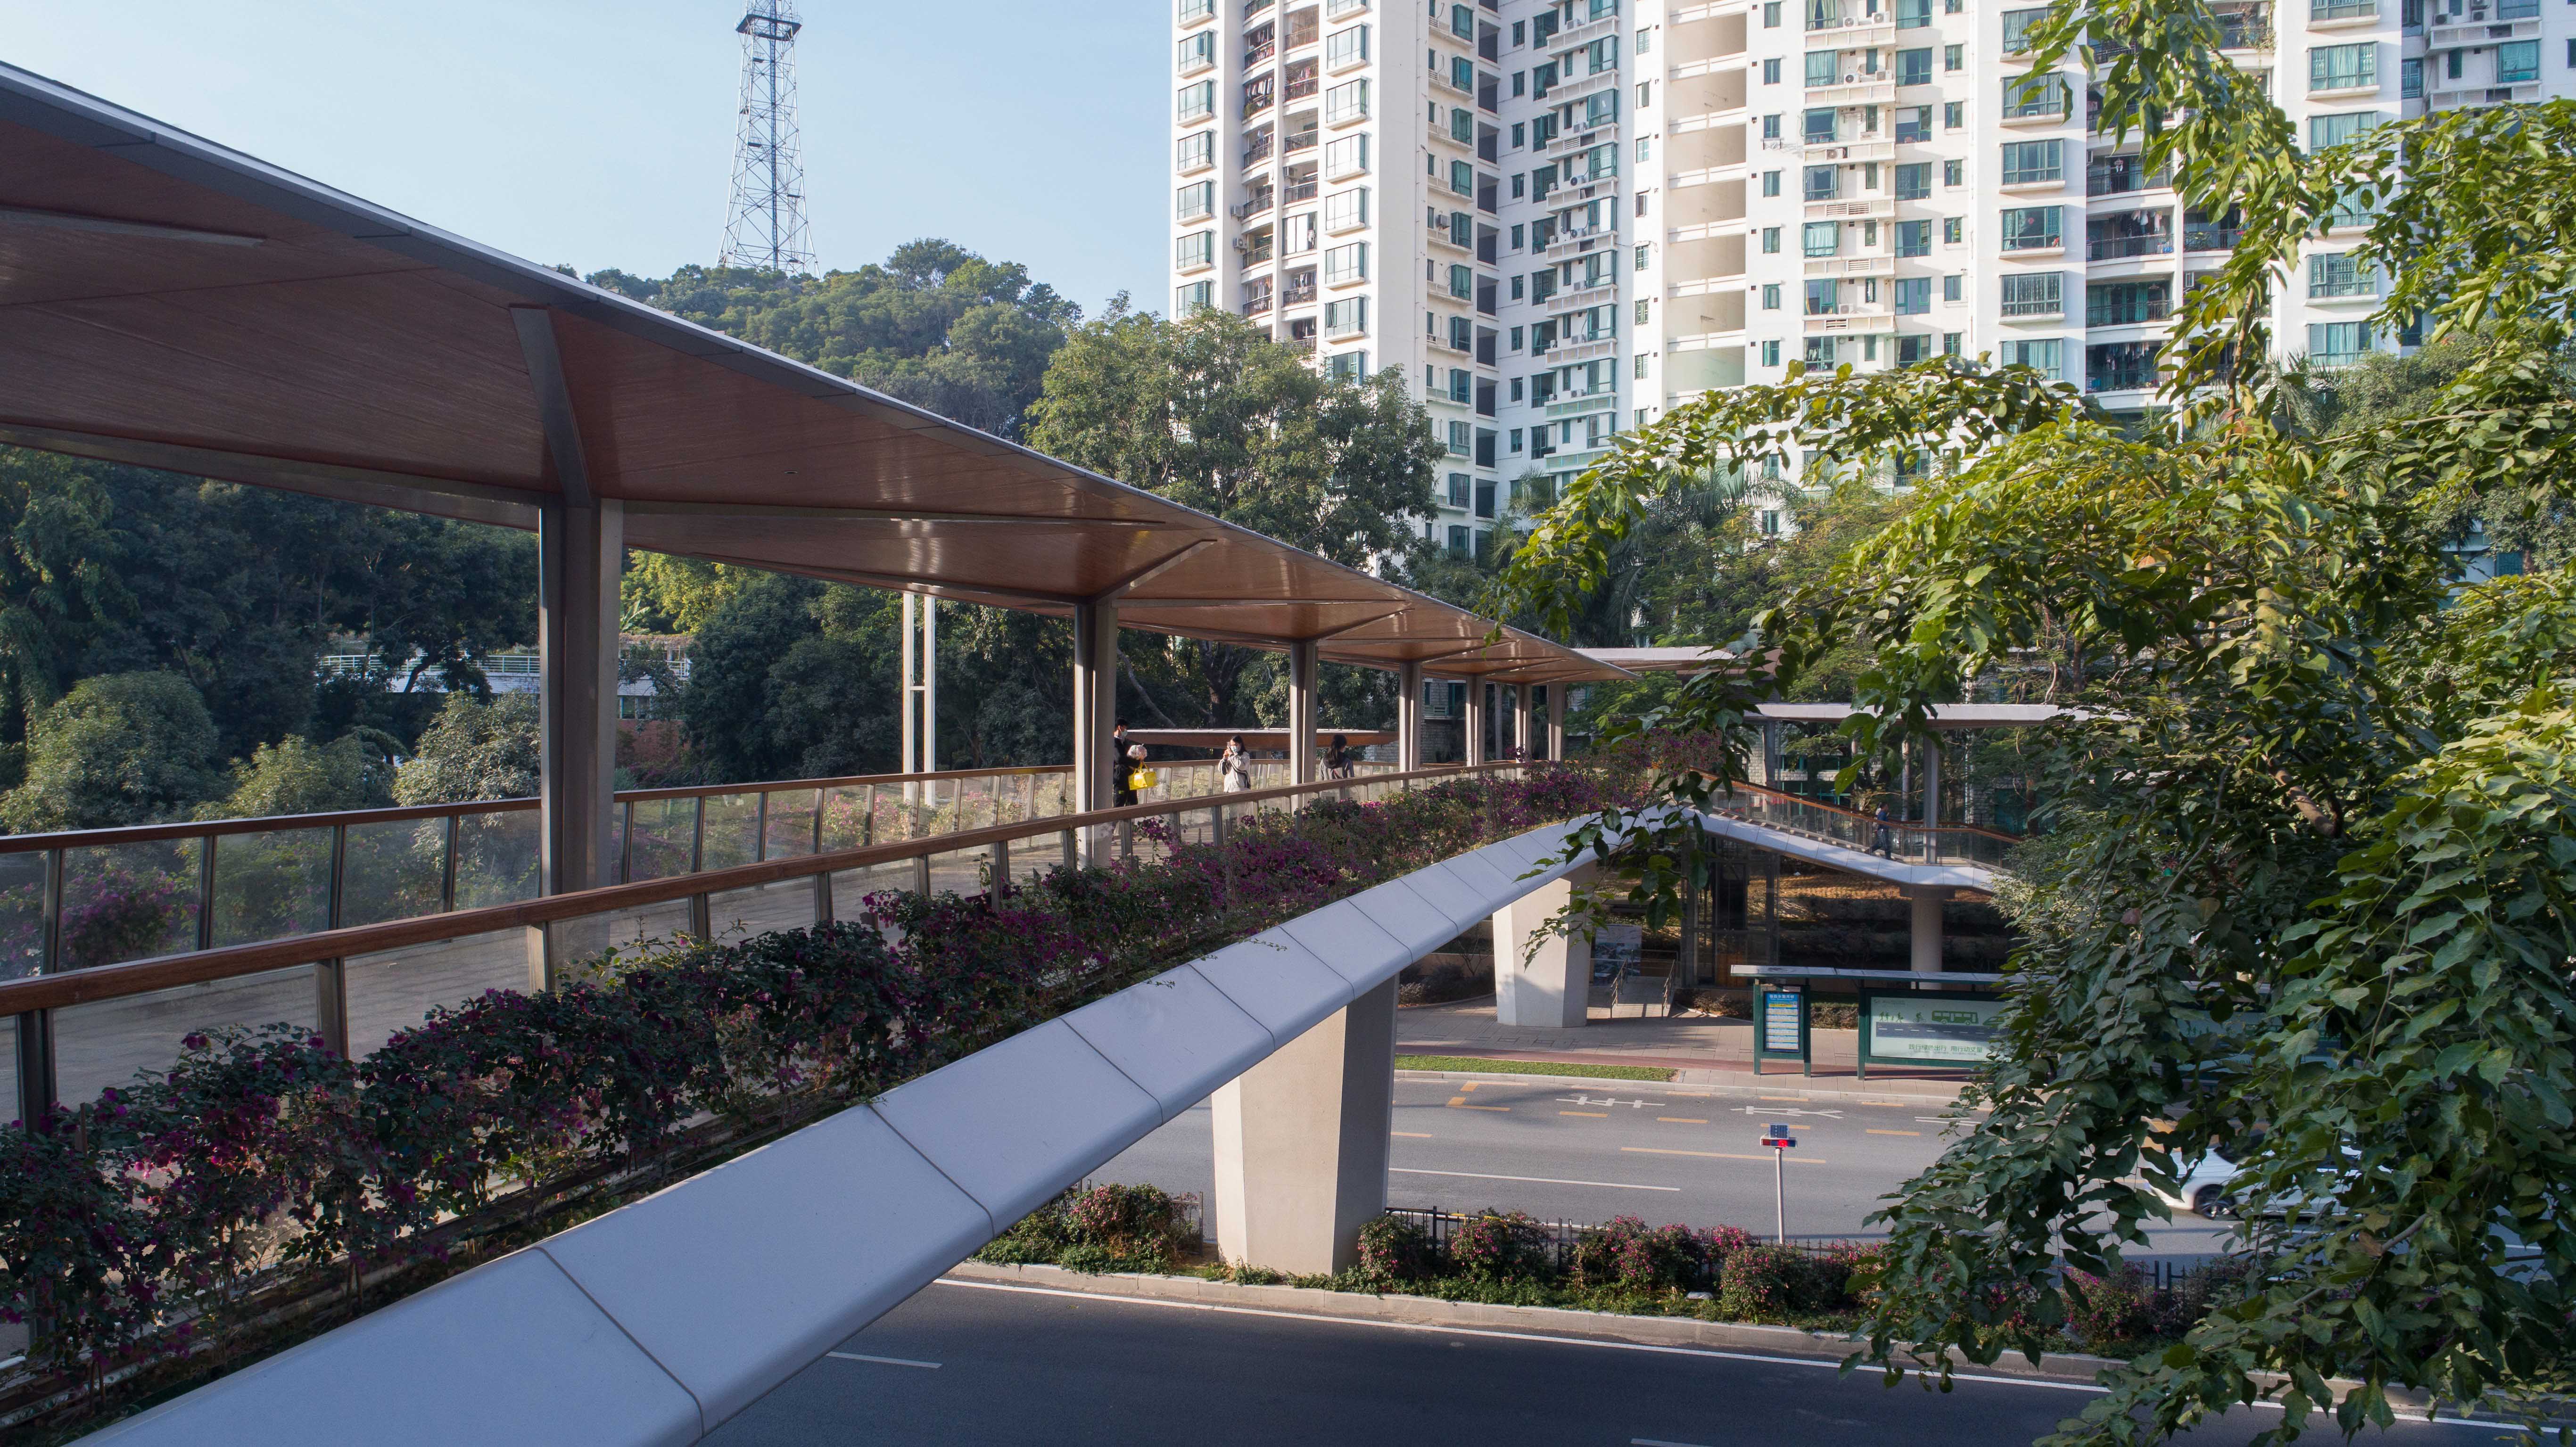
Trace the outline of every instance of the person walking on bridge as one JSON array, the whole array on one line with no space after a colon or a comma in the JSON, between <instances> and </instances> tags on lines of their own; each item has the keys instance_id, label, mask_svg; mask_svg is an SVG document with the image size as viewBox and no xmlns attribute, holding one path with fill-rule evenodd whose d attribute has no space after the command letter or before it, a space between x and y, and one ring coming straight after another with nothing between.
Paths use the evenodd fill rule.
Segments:
<instances>
[{"instance_id":1,"label":"person walking on bridge","mask_svg":"<svg viewBox=\"0 0 2576 1447\"><path fill-rule=\"evenodd\" d=\"M1868 852L1874 855L1883 854L1892 862L1895 856L1894 839L1889 811L1882 803L1876 809L1873 816L1875 825L1873 841Z\"/></svg>"},{"instance_id":2,"label":"person walking on bridge","mask_svg":"<svg viewBox=\"0 0 2576 1447\"><path fill-rule=\"evenodd\" d=\"M1250 764L1243 737L1238 734L1229 738L1218 762L1222 791L1228 793L1247 792L1250 786Z\"/></svg>"}]
</instances>

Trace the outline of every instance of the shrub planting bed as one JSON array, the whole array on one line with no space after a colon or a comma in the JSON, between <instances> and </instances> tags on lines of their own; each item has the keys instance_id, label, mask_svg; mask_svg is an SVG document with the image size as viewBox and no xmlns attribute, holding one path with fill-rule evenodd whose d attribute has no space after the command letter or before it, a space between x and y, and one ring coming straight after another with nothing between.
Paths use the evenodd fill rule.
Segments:
<instances>
[{"instance_id":1,"label":"shrub planting bed","mask_svg":"<svg viewBox=\"0 0 2576 1447\"><path fill-rule=\"evenodd\" d=\"M32 1326L30 1358L0 1388L0 1427L122 1409L402 1292L641 1194L1226 943L1443 858L1629 797L1637 768L1539 766L1517 778L1463 777L1361 805L1331 800L1241 823L1222 848L1170 840L1163 858L1055 874L1006 898L878 894L861 919L719 945L687 941L601 960L579 982L541 993L497 991L428 1017L363 1060L345 1060L289 1027L189 1036L177 1064L38 1123L0 1128L0 1314ZM1091 1243L1119 1260L1151 1235L1112 1235Z\"/></svg>"}]
</instances>

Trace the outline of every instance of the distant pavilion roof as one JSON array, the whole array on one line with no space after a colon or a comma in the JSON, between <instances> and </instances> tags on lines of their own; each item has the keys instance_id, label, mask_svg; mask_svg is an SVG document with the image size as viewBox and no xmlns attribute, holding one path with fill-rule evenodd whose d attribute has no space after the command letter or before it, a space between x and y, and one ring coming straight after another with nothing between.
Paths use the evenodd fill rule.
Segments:
<instances>
[{"instance_id":1,"label":"distant pavilion roof","mask_svg":"<svg viewBox=\"0 0 2576 1447\"><path fill-rule=\"evenodd\" d=\"M1460 609L897 401L841 378L383 209L37 76L0 64L0 443L532 530L544 501L620 500L628 544L641 549L1066 617L1079 601L1115 601L1122 626L1262 646L1315 639L1327 660L1523 683L1621 678L1623 669L1527 633L1495 626Z\"/></svg>"}]
</instances>

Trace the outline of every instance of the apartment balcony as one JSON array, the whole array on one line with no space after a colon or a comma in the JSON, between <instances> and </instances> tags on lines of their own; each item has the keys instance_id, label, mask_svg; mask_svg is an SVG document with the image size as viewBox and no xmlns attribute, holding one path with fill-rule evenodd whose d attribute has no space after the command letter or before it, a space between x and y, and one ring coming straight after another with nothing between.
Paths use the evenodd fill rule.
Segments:
<instances>
[{"instance_id":1,"label":"apartment balcony","mask_svg":"<svg viewBox=\"0 0 2576 1447\"><path fill-rule=\"evenodd\" d=\"M1864 303L1833 308L1825 311L1807 313L1804 318L1805 331L1809 334L1880 331L1892 328L1894 313L1888 303Z\"/></svg>"},{"instance_id":2,"label":"apartment balcony","mask_svg":"<svg viewBox=\"0 0 2576 1447\"><path fill-rule=\"evenodd\" d=\"M1248 70L1274 59L1278 50L1274 42L1264 41L1245 51L1241 64L1242 69Z\"/></svg>"},{"instance_id":3,"label":"apartment balcony","mask_svg":"<svg viewBox=\"0 0 2576 1447\"><path fill-rule=\"evenodd\" d=\"M1809 42L1830 42L1836 49L1852 49L1892 45L1898 35L1892 12L1875 16L1864 16L1817 23L1817 17L1811 16L1804 32ZM1811 43L1807 48L1818 48Z\"/></svg>"},{"instance_id":4,"label":"apartment balcony","mask_svg":"<svg viewBox=\"0 0 2576 1447\"><path fill-rule=\"evenodd\" d=\"M1540 303L1552 314L1586 310L1599 305L1614 303L1619 299L1619 291L1615 281L1560 293Z\"/></svg>"},{"instance_id":5,"label":"apartment balcony","mask_svg":"<svg viewBox=\"0 0 2576 1447\"><path fill-rule=\"evenodd\" d=\"M1282 308L1310 304L1316 301L1318 292L1314 277L1311 273L1306 273L1301 281L1293 281L1279 293L1279 304Z\"/></svg>"},{"instance_id":6,"label":"apartment balcony","mask_svg":"<svg viewBox=\"0 0 2576 1447\"><path fill-rule=\"evenodd\" d=\"M1430 222L1427 227L1427 238L1433 246L1455 251L1463 255L1472 255L1472 247L1457 240L1445 216L1437 220Z\"/></svg>"},{"instance_id":7,"label":"apartment balcony","mask_svg":"<svg viewBox=\"0 0 2576 1447\"><path fill-rule=\"evenodd\" d=\"M2310 0L2307 28L2313 31L2332 31L2376 26L2380 15L2379 0Z\"/></svg>"},{"instance_id":8,"label":"apartment balcony","mask_svg":"<svg viewBox=\"0 0 2576 1447\"><path fill-rule=\"evenodd\" d=\"M2008 325L2017 324L2058 323L2066 316L2063 299L2030 301L2006 301L1998 305L1998 319Z\"/></svg>"},{"instance_id":9,"label":"apartment balcony","mask_svg":"<svg viewBox=\"0 0 2576 1447\"><path fill-rule=\"evenodd\" d=\"M1551 419L1578 416L1596 412L1615 411L1619 404L1615 390L1605 390L1600 392L1563 400L1552 401L1547 404L1543 415Z\"/></svg>"},{"instance_id":10,"label":"apartment balcony","mask_svg":"<svg viewBox=\"0 0 2576 1447\"><path fill-rule=\"evenodd\" d=\"M2436 20L2427 27L2428 48L2437 50L2466 47L2484 47L2500 41L2538 38L2542 31L2538 18L2490 19L2487 7L2474 5L2464 18L2456 21Z\"/></svg>"},{"instance_id":11,"label":"apartment balcony","mask_svg":"<svg viewBox=\"0 0 2576 1447\"><path fill-rule=\"evenodd\" d=\"M1562 365L1615 355L1616 338L1601 338L1576 342L1562 343L1550 349L1546 354L1553 359L1550 365Z\"/></svg>"},{"instance_id":12,"label":"apartment balcony","mask_svg":"<svg viewBox=\"0 0 2576 1447\"><path fill-rule=\"evenodd\" d=\"M1893 105L1896 89L1892 75L1884 73L1879 77L1857 79L1846 83L1808 88L1803 93L1803 105L1808 108L1856 106L1874 104Z\"/></svg>"},{"instance_id":13,"label":"apartment balcony","mask_svg":"<svg viewBox=\"0 0 2576 1447\"><path fill-rule=\"evenodd\" d=\"M1618 32L1621 15L1614 13L1560 30L1546 41L1545 48L1552 54L1559 54L1598 39Z\"/></svg>"},{"instance_id":14,"label":"apartment balcony","mask_svg":"<svg viewBox=\"0 0 2576 1447\"><path fill-rule=\"evenodd\" d=\"M1582 130L1563 132L1535 150L1535 154L1541 157L1552 157L1587 149L1597 144L1616 141L1619 137L1619 125L1615 119Z\"/></svg>"},{"instance_id":15,"label":"apartment balcony","mask_svg":"<svg viewBox=\"0 0 2576 1447\"><path fill-rule=\"evenodd\" d=\"M2160 233L2090 239L2087 243L2087 260L2097 262L2129 259L2172 254L2174 237L2169 233Z\"/></svg>"},{"instance_id":16,"label":"apartment balcony","mask_svg":"<svg viewBox=\"0 0 2576 1447\"><path fill-rule=\"evenodd\" d=\"M2428 111L2469 109L2501 104L2533 104L2543 99L2543 87L2537 82L2492 86L2482 86L2433 89L2426 95Z\"/></svg>"},{"instance_id":17,"label":"apartment balcony","mask_svg":"<svg viewBox=\"0 0 2576 1447\"><path fill-rule=\"evenodd\" d=\"M1434 146L1445 146L1472 153L1475 147L1471 140L1461 139L1454 135L1447 124L1435 121L1426 123L1426 137Z\"/></svg>"},{"instance_id":18,"label":"apartment balcony","mask_svg":"<svg viewBox=\"0 0 2576 1447\"><path fill-rule=\"evenodd\" d=\"M1289 205L1313 199L1318 195L1319 185L1316 181L1304 181L1285 184L1278 190L1282 205Z\"/></svg>"},{"instance_id":19,"label":"apartment balcony","mask_svg":"<svg viewBox=\"0 0 2576 1447\"><path fill-rule=\"evenodd\" d=\"M2242 226L2200 222L2187 222L2183 232L2184 248L2187 252L2231 251L2241 238Z\"/></svg>"},{"instance_id":20,"label":"apartment balcony","mask_svg":"<svg viewBox=\"0 0 2576 1447\"><path fill-rule=\"evenodd\" d=\"M1802 159L1808 164L1822 164L1835 162L1854 163L1891 160L1896 144L1876 133L1867 133L1857 139L1826 142L1805 142L1802 146Z\"/></svg>"},{"instance_id":21,"label":"apartment balcony","mask_svg":"<svg viewBox=\"0 0 2576 1447\"><path fill-rule=\"evenodd\" d=\"M1564 233L1546 247L1544 255L1548 260L1561 260L1570 256L1580 255L1602 246L1617 247L1620 231L1613 225L1598 228Z\"/></svg>"},{"instance_id":22,"label":"apartment balcony","mask_svg":"<svg viewBox=\"0 0 2576 1447\"><path fill-rule=\"evenodd\" d=\"M1311 124L1311 113L1307 118L1309 122L1308 128L1291 133L1282 140L1282 149L1284 154L1293 154L1313 148L1319 143L1320 131Z\"/></svg>"},{"instance_id":23,"label":"apartment balcony","mask_svg":"<svg viewBox=\"0 0 2576 1447\"><path fill-rule=\"evenodd\" d=\"M1804 202L1804 215L1807 220L1892 218L1895 202L1888 198L1861 198L1857 199L1817 200Z\"/></svg>"},{"instance_id":24,"label":"apartment balcony","mask_svg":"<svg viewBox=\"0 0 2576 1447\"><path fill-rule=\"evenodd\" d=\"M1241 306L1242 314L1248 317L1266 314L1272 310L1274 297L1270 291L1264 290L1243 302Z\"/></svg>"},{"instance_id":25,"label":"apartment balcony","mask_svg":"<svg viewBox=\"0 0 2576 1447\"><path fill-rule=\"evenodd\" d=\"M1229 207L1229 213L1238 223L1252 216L1268 212L1272 207L1276 198L1276 192L1265 190L1255 194L1246 200Z\"/></svg>"},{"instance_id":26,"label":"apartment balcony","mask_svg":"<svg viewBox=\"0 0 2576 1447\"><path fill-rule=\"evenodd\" d=\"M1612 69L1553 87L1546 94L1552 105L1584 99L1599 92L1618 89L1622 72Z\"/></svg>"},{"instance_id":27,"label":"apartment balcony","mask_svg":"<svg viewBox=\"0 0 2576 1447\"><path fill-rule=\"evenodd\" d=\"M2156 367L2151 363L2138 366L2126 366L2087 371L2084 387L2088 394L2115 392L2150 392L2158 385L2159 379Z\"/></svg>"},{"instance_id":28,"label":"apartment balcony","mask_svg":"<svg viewBox=\"0 0 2576 1447\"><path fill-rule=\"evenodd\" d=\"M1848 257L1809 259L1804 261L1802 275L1812 278L1885 275L1892 275L1894 258L1886 253Z\"/></svg>"},{"instance_id":29,"label":"apartment balcony","mask_svg":"<svg viewBox=\"0 0 2576 1447\"><path fill-rule=\"evenodd\" d=\"M1242 153L1242 164L1248 167L1257 164L1274 154L1274 137L1267 129L1244 146Z\"/></svg>"}]
</instances>

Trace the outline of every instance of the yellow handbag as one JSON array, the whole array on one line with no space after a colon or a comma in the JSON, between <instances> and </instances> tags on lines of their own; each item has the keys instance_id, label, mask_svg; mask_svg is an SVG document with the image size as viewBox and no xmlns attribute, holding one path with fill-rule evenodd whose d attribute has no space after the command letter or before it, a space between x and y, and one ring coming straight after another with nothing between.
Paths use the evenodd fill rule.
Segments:
<instances>
[{"instance_id":1,"label":"yellow handbag","mask_svg":"<svg viewBox=\"0 0 2576 1447\"><path fill-rule=\"evenodd\" d=\"M1157 786L1159 779L1157 771L1150 769L1137 769L1130 774L1128 784L1131 790L1140 792Z\"/></svg>"}]
</instances>

